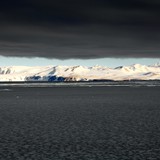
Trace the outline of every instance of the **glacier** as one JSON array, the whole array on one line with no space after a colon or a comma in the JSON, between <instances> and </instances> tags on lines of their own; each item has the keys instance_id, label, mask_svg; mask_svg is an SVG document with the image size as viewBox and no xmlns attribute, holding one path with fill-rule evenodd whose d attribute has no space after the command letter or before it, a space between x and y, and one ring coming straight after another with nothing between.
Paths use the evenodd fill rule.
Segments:
<instances>
[{"instance_id":1,"label":"glacier","mask_svg":"<svg viewBox=\"0 0 160 160\"><path fill-rule=\"evenodd\" d=\"M134 65L124 66L120 66L113 68L98 65L90 67L77 65L79 66L51 66L53 65L47 66L1 66L0 69L0 82L31 82L35 81L50 82L54 82L81 81L109 81L107 80L116 81L123 81L128 80L126 81L135 80L160 80L160 64L150 65L132 64Z\"/></svg>"}]
</instances>

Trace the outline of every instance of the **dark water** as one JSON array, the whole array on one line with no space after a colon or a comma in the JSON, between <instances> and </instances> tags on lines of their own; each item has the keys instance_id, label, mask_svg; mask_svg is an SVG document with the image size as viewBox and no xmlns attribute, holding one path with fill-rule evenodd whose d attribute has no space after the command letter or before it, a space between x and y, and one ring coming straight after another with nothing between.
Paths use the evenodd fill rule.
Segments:
<instances>
[{"instance_id":1,"label":"dark water","mask_svg":"<svg viewBox=\"0 0 160 160\"><path fill-rule=\"evenodd\" d=\"M0 160L156 160L160 159L160 87L76 87L47 87L39 88L34 87L30 88L18 87L12 87L8 88L0 87Z\"/></svg>"}]
</instances>

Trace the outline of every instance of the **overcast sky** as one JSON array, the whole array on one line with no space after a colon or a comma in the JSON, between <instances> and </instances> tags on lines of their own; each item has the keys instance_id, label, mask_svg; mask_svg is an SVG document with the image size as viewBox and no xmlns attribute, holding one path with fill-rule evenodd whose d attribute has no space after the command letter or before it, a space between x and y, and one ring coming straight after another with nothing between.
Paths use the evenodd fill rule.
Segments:
<instances>
[{"instance_id":1,"label":"overcast sky","mask_svg":"<svg viewBox=\"0 0 160 160\"><path fill-rule=\"evenodd\" d=\"M160 58L160 0L42 0L2 0L0 3L0 55L8 57L12 56L17 57L40 57L58 59L62 60L67 59L82 59L105 58Z\"/></svg>"}]
</instances>

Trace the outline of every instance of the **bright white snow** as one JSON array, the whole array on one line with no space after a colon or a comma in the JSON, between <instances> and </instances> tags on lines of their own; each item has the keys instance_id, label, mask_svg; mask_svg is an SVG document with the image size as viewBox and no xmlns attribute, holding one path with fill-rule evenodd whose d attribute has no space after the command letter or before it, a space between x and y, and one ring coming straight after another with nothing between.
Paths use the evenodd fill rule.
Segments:
<instances>
[{"instance_id":1,"label":"bright white snow","mask_svg":"<svg viewBox=\"0 0 160 160\"><path fill-rule=\"evenodd\" d=\"M153 65L148 66L137 64L133 64L135 65L126 66L122 66L114 68L110 68L101 66L88 67L82 66L43 66L27 67L29 66L16 66L0 67L0 81L53 81L81 81L102 80L115 80L113 81L122 80L135 80L133 79L140 80L160 80L160 65Z\"/></svg>"}]
</instances>

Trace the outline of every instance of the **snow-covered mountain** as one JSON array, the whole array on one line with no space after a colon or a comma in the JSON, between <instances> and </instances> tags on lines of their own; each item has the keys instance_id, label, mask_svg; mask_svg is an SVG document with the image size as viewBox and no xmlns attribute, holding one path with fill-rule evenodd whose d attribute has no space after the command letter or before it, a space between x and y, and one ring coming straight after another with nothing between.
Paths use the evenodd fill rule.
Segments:
<instances>
[{"instance_id":1,"label":"snow-covered mountain","mask_svg":"<svg viewBox=\"0 0 160 160\"><path fill-rule=\"evenodd\" d=\"M159 64L151 65L147 66L138 64L133 64L135 65L125 66L121 66L114 68L110 68L102 66L98 66L98 65L92 67L78 66L37 66L33 67L25 66L16 66L0 67L0 81L4 81L2 82L9 81L51 81L84 81L105 80L112 80L116 81L127 80L160 80L160 66Z\"/></svg>"}]
</instances>

